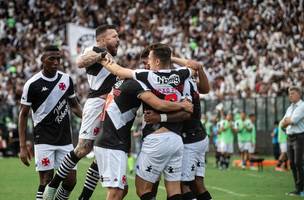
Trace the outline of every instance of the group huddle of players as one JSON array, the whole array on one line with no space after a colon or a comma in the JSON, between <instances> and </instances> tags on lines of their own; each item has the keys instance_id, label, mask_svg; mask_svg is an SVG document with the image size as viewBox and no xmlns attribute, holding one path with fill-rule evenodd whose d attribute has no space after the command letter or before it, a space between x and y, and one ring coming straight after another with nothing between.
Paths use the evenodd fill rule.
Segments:
<instances>
[{"instance_id":1,"label":"group huddle of players","mask_svg":"<svg viewBox=\"0 0 304 200\"><path fill-rule=\"evenodd\" d=\"M48 161L59 168L52 180L41 181L37 194L37 199L55 200L67 199L76 182L66 180L76 178L70 174L76 171L76 164L93 149L97 160L93 162L88 170L84 187L79 199L90 199L99 179L103 187L107 188L107 200L119 200L124 198L128 191L127 176L127 156L131 143L131 128L139 108L142 104L144 114L142 134L142 147L137 159L135 183L137 195L143 200L156 199L157 186L163 174L168 200L185 199L211 200L211 196L204 185L205 167L205 153L208 147L208 138L201 122L201 110L199 93L209 93L209 87L208 80L201 65L195 61L174 57L169 46L164 44L158 43L148 46L143 52L141 57L146 69L139 69L133 70L119 65L114 60L119 44L119 39L116 27L109 25L104 25L96 28L96 47L86 49L82 55L77 59L78 68L85 68L90 88L87 100L82 111L82 120L77 147L72 150L70 146L65 149L65 157L44 157L44 152L50 151L49 146L56 148L69 142L60 143L59 137L63 137L64 131L55 131L63 125L58 125L68 117L65 113L69 102L63 98L74 98L71 78L66 74L53 71L54 77L51 72L48 77L44 76L57 67L58 56L53 53L57 49L50 49L45 52L46 57L41 75L31 79L22 97L24 105L32 106L36 123L34 128L36 169L40 172L50 168ZM37 108L33 108L33 103L37 97L34 93L45 92L45 101L41 100ZM50 127L49 120L43 120L50 116L61 120L53 122L53 130L43 131L42 124ZM48 134L52 134L51 139L42 141L38 139ZM44 106L52 101L54 106L50 107ZM47 81L49 86L39 87ZM27 162L26 156L21 157L23 162ZM70 93L65 93L68 85ZM48 114L43 113L43 109L48 110ZM31 92L33 98L27 98ZM36 83L39 79L40 84Z\"/></svg>"}]
</instances>

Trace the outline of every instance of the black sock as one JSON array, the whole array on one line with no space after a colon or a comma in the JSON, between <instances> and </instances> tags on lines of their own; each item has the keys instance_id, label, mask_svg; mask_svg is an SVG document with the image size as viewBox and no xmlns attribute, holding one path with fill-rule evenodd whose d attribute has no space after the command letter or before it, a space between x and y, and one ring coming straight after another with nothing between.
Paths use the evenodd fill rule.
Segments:
<instances>
[{"instance_id":1,"label":"black sock","mask_svg":"<svg viewBox=\"0 0 304 200\"><path fill-rule=\"evenodd\" d=\"M50 183L49 184L50 187L57 188L59 187L61 181L65 179L67 179L66 178L70 172L76 165L80 159L75 155L74 151L71 151L70 153L66 155L54 177Z\"/></svg>"},{"instance_id":2,"label":"black sock","mask_svg":"<svg viewBox=\"0 0 304 200\"><path fill-rule=\"evenodd\" d=\"M191 200L195 199L195 195L191 192L187 192L187 193L182 194L182 199L185 200Z\"/></svg>"},{"instance_id":3,"label":"black sock","mask_svg":"<svg viewBox=\"0 0 304 200\"><path fill-rule=\"evenodd\" d=\"M206 192L199 194L196 196L197 200L212 200L212 198L209 192L207 190Z\"/></svg>"},{"instance_id":4,"label":"black sock","mask_svg":"<svg viewBox=\"0 0 304 200\"><path fill-rule=\"evenodd\" d=\"M227 156L226 160L225 164L226 162L226 167L229 168L230 160L230 156Z\"/></svg>"},{"instance_id":5,"label":"black sock","mask_svg":"<svg viewBox=\"0 0 304 200\"><path fill-rule=\"evenodd\" d=\"M142 200L151 200L155 197L153 197L153 193L151 192L149 192L144 194L139 198Z\"/></svg>"},{"instance_id":6,"label":"black sock","mask_svg":"<svg viewBox=\"0 0 304 200\"><path fill-rule=\"evenodd\" d=\"M167 200L183 200L182 197L182 195L180 194L176 194L172 196L167 198Z\"/></svg>"},{"instance_id":7,"label":"black sock","mask_svg":"<svg viewBox=\"0 0 304 200\"><path fill-rule=\"evenodd\" d=\"M71 192L71 191L68 190L63 187L62 184L61 184L57 191L55 196L55 200L68 200L69 196Z\"/></svg>"},{"instance_id":8,"label":"black sock","mask_svg":"<svg viewBox=\"0 0 304 200\"><path fill-rule=\"evenodd\" d=\"M284 168L287 169L288 169L288 160L285 160L284 163Z\"/></svg>"},{"instance_id":9,"label":"black sock","mask_svg":"<svg viewBox=\"0 0 304 200\"><path fill-rule=\"evenodd\" d=\"M96 163L93 161L90 167L87 171L86 178L82 192L79 198L77 199L82 200L89 200L93 193L97 184L98 184L99 176L97 163Z\"/></svg>"},{"instance_id":10,"label":"black sock","mask_svg":"<svg viewBox=\"0 0 304 200\"><path fill-rule=\"evenodd\" d=\"M42 196L43 198L43 193L45 189L46 186L42 185L39 185L38 190L36 194L36 200L42 200L43 199Z\"/></svg>"},{"instance_id":11,"label":"black sock","mask_svg":"<svg viewBox=\"0 0 304 200\"><path fill-rule=\"evenodd\" d=\"M217 151L215 155L216 163L216 167L218 167L219 166L220 156L218 152Z\"/></svg>"}]
</instances>

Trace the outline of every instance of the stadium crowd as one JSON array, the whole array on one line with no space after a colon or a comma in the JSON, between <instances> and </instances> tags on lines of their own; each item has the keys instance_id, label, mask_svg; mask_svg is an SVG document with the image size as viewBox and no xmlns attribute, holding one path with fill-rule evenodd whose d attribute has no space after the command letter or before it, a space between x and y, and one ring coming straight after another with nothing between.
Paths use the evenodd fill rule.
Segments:
<instances>
[{"instance_id":1,"label":"stadium crowd","mask_svg":"<svg viewBox=\"0 0 304 200\"><path fill-rule=\"evenodd\" d=\"M285 1L263 0L247 1L243 0L233 1L176 1L172 0L168 1L161 0L121 1L72 0L60 1L24 0L20 1L0 1L0 68L1 74L0 101L13 106L20 97L21 87L25 81L40 69L39 50L51 41L59 45L65 52L64 67L77 78L77 86L80 97L84 100L87 92L85 76L79 76L74 69L67 50L67 41L65 36L66 24L70 22L87 27L94 28L98 25L106 22L118 25L120 29L121 47L118 57L123 65L135 66L139 58L139 52L148 44L154 42L169 43L177 54L196 59L202 61L211 78L213 89L208 98L271 96L286 94L286 88L292 84L303 86L303 77L304 55L304 22L303 1Z\"/></svg>"}]
</instances>

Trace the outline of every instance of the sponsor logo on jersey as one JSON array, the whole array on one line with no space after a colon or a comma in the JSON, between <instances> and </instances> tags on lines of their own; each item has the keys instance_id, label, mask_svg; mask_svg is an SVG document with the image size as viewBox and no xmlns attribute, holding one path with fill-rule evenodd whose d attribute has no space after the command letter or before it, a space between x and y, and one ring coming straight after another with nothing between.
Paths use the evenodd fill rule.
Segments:
<instances>
[{"instance_id":1,"label":"sponsor logo on jersey","mask_svg":"<svg viewBox=\"0 0 304 200\"><path fill-rule=\"evenodd\" d=\"M56 121L59 125L68 113L69 110L67 105L67 101L65 99L60 102L59 103L54 109L53 112L56 116L57 115L55 119L55 123Z\"/></svg>"},{"instance_id":2,"label":"sponsor logo on jersey","mask_svg":"<svg viewBox=\"0 0 304 200\"><path fill-rule=\"evenodd\" d=\"M163 77L157 76L157 83L162 84L170 84L179 85L180 83L180 77L177 75L175 74L170 75L169 77L161 76Z\"/></svg>"}]
</instances>

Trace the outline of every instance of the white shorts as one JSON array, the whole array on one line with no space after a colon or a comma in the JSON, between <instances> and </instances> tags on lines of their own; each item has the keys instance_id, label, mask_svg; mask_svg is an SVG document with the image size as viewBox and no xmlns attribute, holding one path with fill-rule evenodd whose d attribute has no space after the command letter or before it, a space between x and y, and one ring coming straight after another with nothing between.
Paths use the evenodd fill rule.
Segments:
<instances>
[{"instance_id":1,"label":"white shorts","mask_svg":"<svg viewBox=\"0 0 304 200\"><path fill-rule=\"evenodd\" d=\"M287 153L287 143L280 143L280 149L281 153Z\"/></svg>"},{"instance_id":2,"label":"white shorts","mask_svg":"<svg viewBox=\"0 0 304 200\"><path fill-rule=\"evenodd\" d=\"M240 152L243 152L248 151L248 153L250 149L252 144L249 142L239 142L238 145Z\"/></svg>"},{"instance_id":3,"label":"white shorts","mask_svg":"<svg viewBox=\"0 0 304 200\"><path fill-rule=\"evenodd\" d=\"M189 144L185 144L184 147L183 155L182 168L181 181L191 181L195 180L195 176L204 177L205 175L205 154L207 150L209 141L208 137L207 137L202 141L201 141Z\"/></svg>"},{"instance_id":4,"label":"white shorts","mask_svg":"<svg viewBox=\"0 0 304 200\"><path fill-rule=\"evenodd\" d=\"M85 103L84 108L83 106L82 121L81 126L79 134L79 138L84 139L95 140L95 139L97 135L100 131L101 125L101 114L103 111L103 109L105 101L104 99L100 97L95 97L97 98L88 98Z\"/></svg>"},{"instance_id":5,"label":"white shorts","mask_svg":"<svg viewBox=\"0 0 304 200\"><path fill-rule=\"evenodd\" d=\"M126 175L127 171L127 159L128 159L127 155L128 154L123 151L119 150L108 149L100 147L94 146L94 149L95 157L97 161L98 169L102 186L103 187L108 187L119 188L123 190L127 184L127 179Z\"/></svg>"},{"instance_id":6,"label":"white shorts","mask_svg":"<svg viewBox=\"0 0 304 200\"><path fill-rule=\"evenodd\" d=\"M232 154L234 152L233 147L233 143L226 143L221 141L219 144L219 152L224 153L228 153Z\"/></svg>"},{"instance_id":7,"label":"white shorts","mask_svg":"<svg viewBox=\"0 0 304 200\"><path fill-rule=\"evenodd\" d=\"M255 145L251 143L250 144L249 153L252 154L256 153L255 152Z\"/></svg>"},{"instance_id":8,"label":"white shorts","mask_svg":"<svg viewBox=\"0 0 304 200\"><path fill-rule=\"evenodd\" d=\"M73 145L71 144L60 146L51 145L45 144L35 144L34 147L35 161L36 171L43 171L60 168L59 167L64 158L68 153L74 149ZM73 169L76 170L76 167Z\"/></svg>"},{"instance_id":9,"label":"white shorts","mask_svg":"<svg viewBox=\"0 0 304 200\"><path fill-rule=\"evenodd\" d=\"M158 181L163 171L165 181L180 181L181 179L182 158L183 152L183 144L181 136L178 135L172 132L163 132L165 133L151 134L144 138L141 151L137 159L136 168L136 174L143 179L149 182L154 183Z\"/></svg>"}]
</instances>

